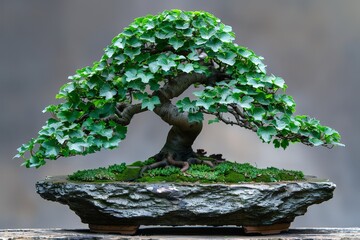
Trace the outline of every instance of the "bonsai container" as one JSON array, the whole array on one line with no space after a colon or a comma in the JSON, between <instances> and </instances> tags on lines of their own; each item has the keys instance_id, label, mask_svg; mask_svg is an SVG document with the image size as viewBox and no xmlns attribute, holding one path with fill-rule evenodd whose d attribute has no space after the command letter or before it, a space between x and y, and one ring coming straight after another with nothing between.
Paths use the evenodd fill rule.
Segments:
<instances>
[{"instance_id":1,"label":"bonsai container","mask_svg":"<svg viewBox=\"0 0 360 240\"><path fill-rule=\"evenodd\" d=\"M287 230L295 217L305 214L309 205L318 204L332 198L335 184L326 180L320 180L309 176L305 181L300 181L265 183L212 184L180 183L161 182L157 183L113 182L94 183L69 181L65 175L56 177L48 177L44 180L37 182L36 187L38 193L45 199L58 202L67 205L80 217L82 222L88 224L91 231L127 234L135 234L140 225L169 225L173 226L192 225L206 225L215 226L232 225L243 226L245 233L276 234Z\"/></svg>"}]
</instances>

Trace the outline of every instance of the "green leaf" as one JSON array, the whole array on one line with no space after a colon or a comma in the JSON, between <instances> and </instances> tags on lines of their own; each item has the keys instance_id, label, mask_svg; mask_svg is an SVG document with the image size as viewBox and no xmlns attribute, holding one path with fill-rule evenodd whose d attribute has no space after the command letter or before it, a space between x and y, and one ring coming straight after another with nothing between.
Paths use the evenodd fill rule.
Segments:
<instances>
[{"instance_id":1,"label":"green leaf","mask_svg":"<svg viewBox=\"0 0 360 240\"><path fill-rule=\"evenodd\" d=\"M155 24L154 21L151 20L147 22L145 26L146 30L150 30L154 28L155 28Z\"/></svg>"},{"instance_id":2,"label":"green leaf","mask_svg":"<svg viewBox=\"0 0 360 240\"><path fill-rule=\"evenodd\" d=\"M215 99L211 98L206 98L204 99L200 99L196 101L196 106L201 107L202 107L207 110L215 103L216 103Z\"/></svg>"},{"instance_id":3,"label":"green leaf","mask_svg":"<svg viewBox=\"0 0 360 240\"><path fill-rule=\"evenodd\" d=\"M271 141L272 137L276 135L277 133L276 129L274 127L268 126L266 127L262 127L258 128L257 133L260 138L265 142L269 143Z\"/></svg>"},{"instance_id":4,"label":"green leaf","mask_svg":"<svg viewBox=\"0 0 360 240\"><path fill-rule=\"evenodd\" d=\"M253 116L255 120L260 121L262 121L264 116L266 112L263 108L259 107L257 107L253 109L253 111L252 116Z\"/></svg>"},{"instance_id":5,"label":"green leaf","mask_svg":"<svg viewBox=\"0 0 360 240\"><path fill-rule=\"evenodd\" d=\"M223 29L221 29L225 32L232 32L232 27L227 25L224 25Z\"/></svg>"},{"instance_id":6,"label":"green leaf","mask_svg":"<svg viewBox=\"0 0 360 240\"><path fill-rule=\"evenodd\" d=\"M285 129L287 125L287 123L281 119L275 118L275 120L274 127L275 125L276 129L281 130Z\"/></svg>"},{"instance_id":7,"label":"green leaf","mask_svg":"<svg viewBox=\"0 0 360 240\"><path fill-rule=\"evenodd\" d=\"M50 105L48 106L41 112L45 113L46 112L55 113L55 112L58 108L58 106L54 105Z\"/></svg>"},{"instance_id":8,"label":"green leaf","mask_svg":"<svg viewBox=\"0 0 360 240\"><path fill-rule=\"evenodd\" d=\"M106 62L104 61L100 61L102 62L95 62L93 68L93 70L100 72L104 70L106 67Z\"/></svg>"},{"instance_id":9,"label":"green leaf","mask_svg":"<svg viewBox=\"0 0 360 240\"><path fill-rule=\"evenodd\" d=\"M222 42L217 38L211 38L206 44L207 47L211 48L214 52L218 52L219 50L222 46Z\"/></svg>"},{"instance_id":10,"label":"green leaf","mask_svg":"<svg viewBox=\"0 0 360 240\"><path fill-rule=\"evenodd\" d=\"M279 87L279 88L283 88L285 84L285 82L282 78L278 77L276 77L273 82L274 84L275 85Z\"/></svg>"},{"instance_id":11,"label":"green leaf","mask_svg":"<svg viewBox=\"0 0 360 240\"><path fill-rule=\"evenodd\" d=\"M135 36L130 37L128 40L127 38L126 44L130 45L132 47L137 48L141 46L142 46L142 42Z\"/></svg>"},{"instance_id":12,"label":"green leaf","mask_svg":"<svg viewBox=\"0 0 360 240\"><path fill-rule=\"evenodd\" d=\"M118 65L120 65L126 61L126 58L124 54L120 54L115 57L113 58L117 61L113 61Z\"/></svg>"},{"instance_id":13,"label":"green leaf","mask_svg":"<svg viewBox=\"0 0 360 240\"><path fill-rule=\"evenodd\" d=\"M124 38L120 38L114 42L114 46L119 47L117 48L123 49L125 45L125 39Z\"/></svg>"},{"instance_id":14,"label":"green leaf","mask_svg":"<svg viewBox=\"0 0 360 240\"><path fill-rule=\"evenodd\" d=\"M158 80L153 79L151 81L150 79L149 86L150 86L150 90L155 91L156 91L160 88L160 84L156 81Z\"/></svg>"},{"instance_id":15,"label":"green leaf","mask_svg":"<svg viewBox=\"0 0 360 240\"><path fill-rule=\"evenodd\" d=\"M175 50L177 50L184 45L184 41L181 40L176 37L172 37L169 41L169 44L172 45Z\"/></svg>"},{"instance_id":16,"label":"green leaf","mask_svg":"<svg viewBox=\"0 0 360 240\"><path fill-rule=\"evenodd\" d=\"M113 135L113 130L111 129L104 129L98 133L100 134L100 135L107 138L108 139L110 139Z\"/></svg>"},{"instance_id":17,"label":"green leaf","mask_svg":"<svg viewBox=\"0 0 360 240\"><path fill-rule=\"evenodd\" d=\"M142 72L138 74L137 77L139 77L143 83L147 84L147 82L148 84L150 80L154 78L154 75L151 73L144 73Z\"/></svg>"},{"instance_id":18,"label":"green leaf","mask_svg":"<svg viewBox=\"0 0 360 240\"><path fill-rule=\"evenodd\" d=\"M160 67L165 71L169 71L171 67L175 67L176 65L176 63L172 60L167 58L167 56L163 55L162 55L158 58L157 62Z\"/></svg>"},{"instance_id":19,"label":"green leaf","mask_svg":"<svg viewBox=\"0 0 360 240\"><path fill-rule=\"evenodd\" d=\"M104 98L107 100L113 98L113 96L115 96L117 92L115 91L117 90L111 89L111 88L109 84L104 84L100 89L100 96L106 97Z\"/></svg>"},{"instance_id":20,"label":"green leaf","mask_svg":"<svg viewBox=\"0 0 360 240\"><path fill-rule=\"evenodd\" d=\"M142 104L142 109L145 109L146 108L150 110L150 112L151 110L152 112L155 107L155 106L161 103L159 98L156 96L152 96L154 97L148 98L143 99Z\"/></svg>"},{"instance_id":21,"label":"green leaf","mask_svg":"<svg viewBox=\"0 0 360 240\"><path fill-rule=\"evenodd\" d=\"M195 61L199 61L200 60L198 54L194 51L192 52L189 54L188 54L187 58L190 60Z\"/></svg>"},{"instance_id":22,"label":"green leaf","mask_svg":"<svg viewBox=\"0 0 360 240\"><path fill-rule=\"evenodd\" d=\"M183 71L184 72L189 73L194 70L193 65L194 64L189 63L187 64L180 64L178 65L178 69Z\"/></svg>"},{"instance_id":23,"label":"green leaf","mask_svg":"<svg viewBox=\"0 0 360 240\"><path fill-rule=\"evenodd\" d=\"M310 138L309 141L311 143L315 146L319 146L325 143L319 139L315 138Z\"/></svg>"},{"instance_id":24,"label":"green leaf","mask_svg":"<svg viewBox=\"0 0 360 240\"><path fill-rule=\"evenodd\" d=\"M40 158L36 156L31 156L29 160L29 167L38 167L42 165L41 162Z\"/></svg>"},{"instance_id":25,"label":"green leaf","mask_svg":"<svg viewBox=\"0 0 360 240\"><path fill-rule=\"evenodd\" d=\"M55 143L57 142L53 140L49 140L42 143L42 145L45 149L45 155L49 157L56 157L59 153L60 149L57 143Z\"/></svg>"},{"instance_id":26,"label":"green leaf","mask_svg":"<svg viewBox=\"0 0 360 240\"><path fill-rule=\"evenodd\" d=\"M287 106L291 107L296 105L295 102L291 96L284 95L282 98L282 99L285 103Z\"/></svg>"},{"instance_id":27,"label":"green leaf","mask_svg":"<svg viewBox=\"0 0 360 240\"><path fill-rule=\"evenodd\" d=\"M247 49L245 48L240 48L238 51L239 54L245 58L247 58L251 56L252 54L253 56L253 53Z\"/></svg>"},{"instance_id":28,"label":"green leaf","mask_svg":"<svg viewBox=\"0 0 360 240\"><path fill-rule=\"evenodd\" d=\"M190 123L193 122L202 122L204 118L203 113L199 112L193 113L189 112L188 114L188 118Z\"/></svg>"},{"instance_id":29,"label":"green leaf","mask_svg":"<svg viewBox=\"0 0 360 240\"><path fill-rule=\"evenodd\" d=\"M110 59L112 57L115 51L115 50L109 47L105 49L105 50L106 57L107 55Z\"/></svg>"},{"instance_id":30,"label":"green leaf","mask_svg":"<svg viewBox=\"0 0 360 240\"><path fill-rule=\"evenodd\" d=\"M283 139L281 142L281 147L285 150L289 145L289 141L287 139Z\"/></svg>"},{"instance_id":31,"label":"green leaf","mask_svg":"<svg viewBox=\"0 0 360 240\"><path fill-rule=\"evenodd\" d=\"M68 95L66 94L73 92L75 89L75 84L74 82L70 82L65 84L60 88L60 94Z\"/></svg>"},{"instance_id":32,"label":"green leaf","mask_svg":"<svg viewBox=\"0 0 360 240\"><path fill-rule=\"evenodd\" d=\"M196 106L196 101L191 101L189 97L185 97L184 99L180 100L176 103L176 105L181 111L192 112L196 111L197 107Z\"/></svg>"},{"instance_id":33,"label":"green leaf","mask_svg":"<svg viewBox=\"0 0 360 240\"><path fill-rule=\"evenodd\" d=\"M251 103L255 100L251 97L249 96L245 96L243 97L242 97L239 103L240 106L245 109L251 108L252 107Z\"/></svg>"},{"instance_id":34,"label":"green leaf","mask_svg":"<svg viewBox=\"0 0 360 240\"><path fill-rule=\"evenodd\" d=\"M140 54L141 53L141 49L140 48L136 48L128 47L124 49L124 54L130 57L130 59L134 59L135 57L136 56Z\"/></svg>"},{"instance_id":35,"label":"green leaf","mask_svg":"<svg viewBox=\"0 0 360 240\"><path fill-rule=\"evenodd\" d=\"M108 140L103 144L104 148L108 149L112 149L118 147L119 143L121 142L121 138L117 137L118 136L114 136L114 137Z\"/></svg>"},{"instance_id":36,"label":"green leaf","mask_svg":"<svg viewBox=\"0 0 360 240\"><path fill-rule=\"evenodd\" d=\"M140 34L140 39L143 40L147 41L148 42L155 43L155 37L154 33L147 31L149 32L144 32L141 36Z\"/></svg>"},{"instance_id":37,"label":"green leaf","mask_svg":"<svg viewBox=\"0 0 360 240\"><path fill-rule=\"evenodd\" d=\"M183 32L183 36L190 37L192 37L193 29L192 28L188 28L188 29L183 30L182 34Z\"/></svg>"},{"instance_id":38,"label":"green leaf","mask_svg":"<svg viewBox=\"0 0 360 240\"><path fill-rule=\"evenodd\" d=\"M160 67L157 61L155 62L153 62L149 63L149 69L152 73L156 73Z\"/></svg>"},{"instance_id":39,"label":"green leaf","mask_svg":"<svg viewBox=\"0 0 360 240\"><path fill-rule=\"evenodd\" d=\"M133 69L128 69L125 73L124 75L126 76L126 81L129 82L139 78L138 75L138 74L137 70L132 68Z\"/></svg>"},{"instance_id":40,"label":"green leaf","mask_svg":"<svg viewBox=\"0 0 360 240\"><path fill-rule=\"evenodd\" d=\"M256 78L249 77L247 83L249 85L255 88L265 87L263 86L265 86L264 83L260 82L260 80L258 79L254 79Z\"/></svg>"},{"instance_id":41,"label":"green leaf","mask_svg":"<svg viewBox=\"0 0 360 240\"><path fill-rule=\"evenodd\" d=\"M115 110L115 104L113 103L106 103L105 105L100 108L93 110L95 111L90 112L90 114L89 116L96 119L101 118L103 118L109 116L113 114Z\"/></svg>"},{"instance_id":42,"label":"green leaf","mask_svg":"<svg viewBox=\"0 0 360 240\"><path fill-rule=\"evenodd\" d=\"M66 141L70 139L70 137L71 136L67 135L62 136L62 134L57 134L59 135L55 135L57 136L55 137L57 141L61 144L62 144Z\"/></svg>"},{"instance_id":43,"label":"green leaf","mask_svg":"<svg viewBox=\"0 0 360 240\"><path fill-rule=\"evenodd\" d=\"M88 143L82 142L68 142L67 145L69 148L69 149L80 153L84 151L84 148L88 147L89 145Z\"/></svg>"},{"instance_id":44,"label":"green leaf","mask_svg":"<svg viewBox=\"0 0 360 240\"><path fill-rule=\"evenodd\" d=\"M174 29L167 27L168 28L163 28L160 30L155 32L155 36L160 39L168 39L176 35L176 33Z\"/></svg>"},{"instance_id":45,"label":"green leaf","mask_svg":"<svg viewBox=\"0 0 360 240\"><path fill-rule=\"evenodd\" d=\"M226 32L220 32L222 33L218 33L217 35L220 40L225 43L229 43L233 41L234 39L234 38L230 33Z\"/></svg>"},{"instance_id":46,"label":"green leaf","mask_svg":"<svg viewBox=\"0 0 360 240\"><path fill-rule=\"evenodd\" d=\"M231 66L234 65L235 61L235 57L237 56L235 53L231 52L226 52L224 53L219 53L216 55L219 61L220 61L226 64Z\"/></svg>"},{"instance_id":47,"label":"green leaf","mask_svg":"<svg viewBox=\"0 0 360 240\"><path fill-rule=\"evenodd\" d=\"M76 120L81 114L77 111L60 111L62 112L58 112L57 115L58 118L63 121L72 122Z\"/></svg>"},{"instance_id":48,"label":"green leaf","mask_svg":"<svg viewBox=\"0 0 360 240\"><path fill-rule=\"evenodd\" d=\"M128 27L126 28L125 29L122 33L122 35L129 37L133 36L134 33L132 29Z\"/></svg>"},{"instance_id":49,"label":"green leaf","mask_svg":"<svg viewBox=\"0 0 360 240\"><path fill-rule=\"evenodd\" d=\"M253 64L257 65L262 64L262 62L258 56L252 55L254 56L252 56L249 58Z\"/></svg>"},{"instance_id":50,"label":"green leaf","mask_svg":"<svg viewBox=\"0 0 360 240\"><path fill-rule=\"evenodd\" d=\"M175 27L178 29L182 30L187 29L188 29L190 25L189 22L182 20L177 20L176 23Z\"/></svg>"},{"instance_id":51,"label":"green leaf","mask_svg":"<svg viewBox=\"0 0 360 240\"><path fill-rule=\"evenodd\" d=\"M292 133L298 133L300 129L301 128L294 123L292 122L289 123L289 128Z\"/></svg>"},{"instance_id":52,"label":"green leaf","mask_svg":"<svg viewBox=\"0 0 360 240\"><path fill-rule=\"evenodd\" d=\"M281 144L279 140L278 139L274 139L273 142L275 148L280 148Z\"/></svg>"},{"instance_id":53,"label":"green leaf","mask_svg":"<svg viewBox=\"0 0 360 240\"><path fill-rule=\"evenodd\" d=\"M200 36L204 39L208 40L209 39L214 35L216 31L213 29L211 29L203 27L201 28L200 29Z\"/></svg>"},{"instance_id":54,"label":"green leaf","mask_svg":"<svg viewBox=\"0 0 360 240\"><path fill-rule=\"evenodd\" d=\"M147 93L139 92L133 92L133 96L135 100L142 100L149 97Z\"/></svg>"},{"instance_id":55,"label":"green leaf","mask_svg":"<svg viewBox=\"0 0 360 240\"><path fill-rule=\"evenodd\" d=\"M208 40L206 39L201 38L197 38L196 40L195 38L195 44L199 46L199 47L208 42Z\"/></svg>"}]
</instances>

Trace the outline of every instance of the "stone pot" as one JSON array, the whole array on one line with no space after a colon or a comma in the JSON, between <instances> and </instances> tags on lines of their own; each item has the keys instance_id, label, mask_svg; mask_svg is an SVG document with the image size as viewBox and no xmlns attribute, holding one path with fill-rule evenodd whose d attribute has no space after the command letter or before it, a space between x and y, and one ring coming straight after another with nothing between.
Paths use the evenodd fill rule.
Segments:
<instances>
[{"instance_id":1,"label":"stone pot","mask_svg":"<svg viewBox=\"0 0 360 240\"><path fill-rule=\"evenodd\" d=\"M78 215L83 223L89 224L90 230L97 232L115 232L125 234L134 234L140 225L209 225L213 226L232 225L242 226L246 233L274 234L287 230L295 217L305 214L309 205L318 204L332 198L335 184L325 180L309 178L305 181L289 182L263 183L219 184L169 183L163 182L157 183L114 182L98 183L89 183L68 181L65 175L57 177L48 177L43 181L39 181L36 185L37 192L45 199L65 204Z\"/></svg>"}]
</instances>

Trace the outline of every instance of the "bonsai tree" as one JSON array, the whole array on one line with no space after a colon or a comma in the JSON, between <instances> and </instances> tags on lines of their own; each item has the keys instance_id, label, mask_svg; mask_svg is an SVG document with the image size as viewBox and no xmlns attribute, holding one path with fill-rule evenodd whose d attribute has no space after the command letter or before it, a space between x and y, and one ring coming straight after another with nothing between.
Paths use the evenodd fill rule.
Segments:
<instances>
[{"instance_id":1,"label":"bonsai tree","mask_svg":"<svg viewBox=\"0 0 360 240\"><path fill-rule=\"evenodd\" d=\"M339 133L329 127L321 125L318 120L305 116L295 116L295 103L292 97L284 93L287 86L282 78L267 74L263 59L247 48L233 43L235 36L230 26L225 25L216 17L206 12L172 10L163 12L157 15L138 18L114 38L99 61L90 66L77 70L76 74L68 78L72 80L63 86L55 98L64 99L63 103L46 107L44 111L52 115L39 132L38 136L20 147L16 156L24 158L26 167L41 167L49 160L78 155L86 155L103 149L115 149L126 136L128 126L134 115L150 110L171 126L164 146L155 156L156 162L147 168L152 168L169 165L179 166L185 172L191 163L202 163L191 147L202 129L205 114L215 116L209 123L220 122L234 126L240 126L255 132L264 143L273 143L276 148L287 148L289 144L299 142L309 146L326 146L341 145ZM192 97L180 98L184 91L193 87L197 88ZM211 161L204 164L212 165Z\"/></svg>"}]
</instances>

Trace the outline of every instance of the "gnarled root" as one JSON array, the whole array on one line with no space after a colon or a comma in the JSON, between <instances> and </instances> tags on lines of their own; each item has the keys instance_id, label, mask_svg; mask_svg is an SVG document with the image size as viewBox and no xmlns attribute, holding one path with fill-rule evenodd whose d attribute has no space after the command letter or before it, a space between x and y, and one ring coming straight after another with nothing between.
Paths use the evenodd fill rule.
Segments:
<instances>
[{"instance_id":1,"label":"gnarled root","mask_svg":"<svg viewBox=\"0 0 360 240\"><path fill-rule=\"evenodd\" d=\"M173 166L181 168L181 172L186 172L192 164L204 164L211 167L212 168L215 166L211 161L201 160L197 158L193 157L189 158L185 161L181 161L175 160L171 154L167 154L167 156L162 160L153 164L142 167L142 168L140 172L140 178L147 171L156 168L171 166Z\"/></svg>"}]
</instances>

